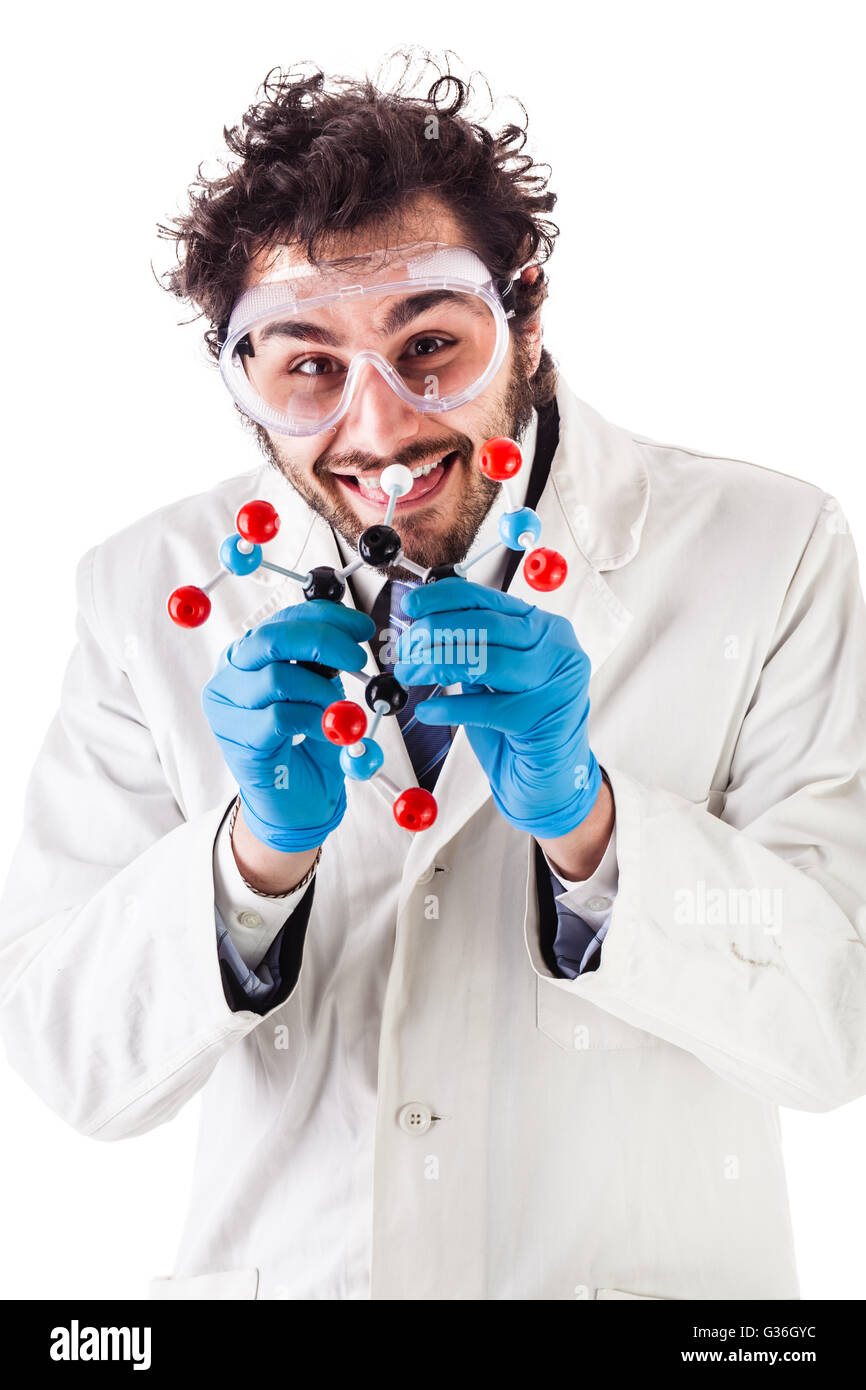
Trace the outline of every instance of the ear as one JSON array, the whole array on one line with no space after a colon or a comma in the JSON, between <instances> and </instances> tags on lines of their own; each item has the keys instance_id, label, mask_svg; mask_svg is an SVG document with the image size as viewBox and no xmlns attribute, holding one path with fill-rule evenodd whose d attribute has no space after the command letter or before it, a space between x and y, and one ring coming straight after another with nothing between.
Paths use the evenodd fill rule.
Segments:
<instances>
[{"instance_id":1,"label":"ear","mask_svg":"<svg viewBox=\"0 0 866 1390\"><path fill-rule=\"evenodd\" d=\"M534 375L539 365L542 347L541 307L535 314L525 322L522 332L522 338L528 358L530 376ZM537 265L531 265L524 268L520 276L521 282L528 285L534 284L539 277L540 269Z\"/></svg>"}]
</instances>

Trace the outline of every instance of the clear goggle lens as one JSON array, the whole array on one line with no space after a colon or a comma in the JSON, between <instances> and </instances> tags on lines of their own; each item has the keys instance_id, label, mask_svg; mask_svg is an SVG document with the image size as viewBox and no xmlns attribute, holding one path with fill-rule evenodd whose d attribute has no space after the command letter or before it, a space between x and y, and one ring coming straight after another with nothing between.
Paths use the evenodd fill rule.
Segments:
<instances>
[{"instance_id":1,"label":"clear goggle lens","mask_svg":"<svg viewBox=\"0 0 866 1390\"><path fill-rule=\"evenodd\" d=\"M221 370L231 392L243 409L268 427L291 434L311 434L330 428L347 410L352 398L370 373L378 373L401 398L421 412L442 412L457 408L481 392L501 365L507 346L508 328L502 305L486 270L471 250L449 247L385 266L368 283L346 280L335 286L329 276L268 282L246 293L234 311L221 357ZM451 270L450 274L435 276L435 269Z\"/></svg>"}]
</instances>

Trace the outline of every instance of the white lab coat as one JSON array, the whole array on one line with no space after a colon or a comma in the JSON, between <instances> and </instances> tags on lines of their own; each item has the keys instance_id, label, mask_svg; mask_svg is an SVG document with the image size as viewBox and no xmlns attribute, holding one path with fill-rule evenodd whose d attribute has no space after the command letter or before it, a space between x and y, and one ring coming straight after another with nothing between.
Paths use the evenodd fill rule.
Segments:
<instances>
[{"instance_id":1,"label":"white lab coat","mask_svg":"<svg viewBox=\"0 0 866 1390\"><path fill-rule=\"evenodd\" d=\"M0 911L0 1023L11 1063L52 1108L83 1133L105 1140L134 1136L168 1120L203 1087L202 1128L189 1215L173 1275L152 1284L161 1297L446 1299L785 1298L798 1296L776 1106L826 1111L866 1092L866 791L866 626L853 544L837 505L817 488L767 469L654 442L610 424L560 386L561 440L540 505L544 542L566 555L569 575L560 590L540 597L516 574L509 591L569 617L592 662L590 742L611 780L617 811L618 892L599 970L572 981L551 977L540 950L532 840L502 820L462 729L437 782L438 821L413 839L393 821L391 788L381 780L349 784L347 816L323 848L299 981L286 1001L263 1016L227 1007L215 951L212 848L234 786L201 712L200 693L225 643L300 596L295 582L262 572L218 587L211 621L195 633L173 627L164 610L169 589L213 573L215 547L248 496L271 497L284 521L269 557L292 569L339 562L331 532L267 465L165 508L91 550L78 567L79 642L29 788L24 829ZM395 720L381 725L387 777L398 788L415 782ZM326 1087L343 1096L339 1124L319 1103ZM403 1128L402 1108L414 1102L420 1121Z\"/></svg>"}]
</instances>

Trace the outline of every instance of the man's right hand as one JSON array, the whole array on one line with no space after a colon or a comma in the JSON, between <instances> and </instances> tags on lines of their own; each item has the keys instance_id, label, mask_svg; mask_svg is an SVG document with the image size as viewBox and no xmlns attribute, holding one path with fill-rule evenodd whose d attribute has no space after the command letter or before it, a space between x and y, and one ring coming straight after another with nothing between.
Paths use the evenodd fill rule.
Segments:
<instances>
[{"instance_id":1,"label":"man's right hand","mask_svg":"<svg viewBox=\"0 0 866 1390\"><path fill-rule=\"evenodd\" d=\"M330 680L296 663L307 660L344 670L361 671L367 658L359 643L372 637L376 626L369 616L331 601L314 599L282 610L227 648L202 695L203 710L226 762L239 785L244 821L257 839L277 852L292 853L317 847L339 824L346 810L345 781L339 760L341 750L326 739L320 723L326 707L345 695L339 677Z\"/></svg>"}]
</instances>

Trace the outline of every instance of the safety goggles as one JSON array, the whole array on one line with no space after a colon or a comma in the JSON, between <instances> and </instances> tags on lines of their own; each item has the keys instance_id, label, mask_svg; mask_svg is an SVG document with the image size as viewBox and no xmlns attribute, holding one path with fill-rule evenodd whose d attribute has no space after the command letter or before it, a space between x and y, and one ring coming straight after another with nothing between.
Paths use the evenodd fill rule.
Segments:
<instances>
[{"instance_id":1,"label":"safety goggles","mask_svg":"<svg viewBox=\"0 0 866 1390\"><path fill-rule=\"evenodd\" d=\"M427 241L312 266L289 264L281 251L265 279L240 296L220 337L220 372L233 398L247 415L272 431L295 436L312 436L333 428L345 414L365 375L376 370L400 398L422 414L456 410L480 394L495 376L507 352L511 281L496 281L474 251L462 246Z\"/></svg>"}]
</instances>

